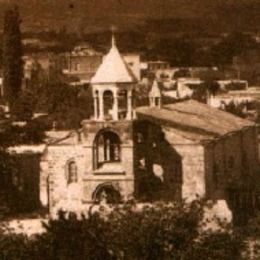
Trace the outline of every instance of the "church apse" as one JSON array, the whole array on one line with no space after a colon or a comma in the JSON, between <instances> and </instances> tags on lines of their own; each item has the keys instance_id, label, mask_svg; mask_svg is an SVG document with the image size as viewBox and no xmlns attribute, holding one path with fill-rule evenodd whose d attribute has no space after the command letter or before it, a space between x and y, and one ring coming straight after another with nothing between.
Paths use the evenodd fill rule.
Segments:
<instances>
[{"instance_id":1,"label":"church apse","mask_svg":"<svg viewBox=\"0 0 260 260\"><path fill-rule=\"evenodd\" d=\"M145 120L139 120L134 123L134 140L135 146L134 150L135 156L134 155L135 181L135 194L137 198L144 201L163 200L169 201L174 200L180 200L182 196L182 159L180 155L166 139L162 128L158 125Z\"/></svg>"}]
</instances>

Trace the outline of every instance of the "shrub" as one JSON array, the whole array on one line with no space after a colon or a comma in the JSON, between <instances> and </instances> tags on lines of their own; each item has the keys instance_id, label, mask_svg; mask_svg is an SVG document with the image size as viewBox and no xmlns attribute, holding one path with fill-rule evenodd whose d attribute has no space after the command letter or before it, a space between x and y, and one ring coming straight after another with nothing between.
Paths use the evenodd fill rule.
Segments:
<instances>
[{"instance_id":1,"label":"shrub","mask_svg":"<svg viewBox=\"0 0 260 260\"><path fill-rule=\"evenodd\" d=\"M237 259L241 259L242 255L242 251L246 248L243 242L242 237L237 234L233 233L225 232L211 232L203 235L199 240L190 247L188 249L185 255L185 259L202 260L200 259L214 260L219 259L224 260Z\"/></svg>"},{"instance_id":2,"label":"shrub","mask_svg":"<svg viewBox=\"0 0 260 260\"><path fill-rule=\"evenodd\" d=\"M68 218L61 212L58 220L50 220L45 226L47 232L29 239L25 236L21 235L0 235L0 251L5 258L2 259L16 259L23 260L27 259L36 260L51 260L58 259L65 260L76 259L97 260L101 259L112 260L164 259L179 260L216 259L224 260L227 259L241 259L241 253L244 248L244 244L241 236L238 236L236 232L216 232L198 233L198 229L202 214L202 202L195 202L189 205L183 203L173 204L167 204L163 203L151 205L138 205L134 203L128 203L116 207L110 211L99 211L88 215L90 216L77 219L76 215L70 214Z\"/></svg>"}]
</instances>

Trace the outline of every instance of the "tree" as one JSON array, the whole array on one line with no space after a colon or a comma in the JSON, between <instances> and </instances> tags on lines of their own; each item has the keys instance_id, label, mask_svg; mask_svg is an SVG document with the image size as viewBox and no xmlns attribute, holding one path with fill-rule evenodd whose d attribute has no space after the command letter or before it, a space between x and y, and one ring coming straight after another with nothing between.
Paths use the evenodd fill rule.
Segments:
<instances>
[{"instance_id":1,"label":"tree","mask_svg":"<svg viewBox=\"0 0 260 260\"><path fill-rule=\"evenodd\" d=\"M3 77L4 93L5 99L9 105L11 113L13 106L21 91L22 79L23 73L22 50L21 36L20 29L20 23L21 21L19 17L19 12L17 7L13 7L15 8L10 9L5 12L4 19L3 47Z\"/></svg>"},{"instance_id":2,"label":"tree","mask_svg":"<svg viewBox=\"0 0 260 260\"><path fill-rule=\"evenodd\" d=\"M240 55L244 52L248 50L256 49L257 48L257 44L254 39L251 38L251 37L239 32L233 32L235 33L231 33L228 37L224 38L221 42L213 46L211 50L213 58L215 65L222 66L229 64L231 64L234 57Z\"/></svg>"},{"instance_id":3,"label":"tree","mask_svg":"<svg viewBox=\"0 0 260 260\"><path fill-rule=\"evenodd\" d=\"M93 110L92 105L93 104L92 97L91 88L86 89L78 88L62 82L51 82L47 81L40 88L39 92L32 95L35 97L35 111L47 113L50 125L54 122L58 123L57 124L57 128L62 129L66 129L79 128L82 120L88 118L93 114Z\"/></svg>"}]
</instances>

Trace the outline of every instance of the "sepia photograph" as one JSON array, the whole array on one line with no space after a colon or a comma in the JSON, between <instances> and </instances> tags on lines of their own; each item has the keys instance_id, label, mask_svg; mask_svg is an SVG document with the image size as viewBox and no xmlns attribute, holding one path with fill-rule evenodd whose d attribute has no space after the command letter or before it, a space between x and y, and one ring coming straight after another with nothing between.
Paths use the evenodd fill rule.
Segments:
<instances>
[{"instance_id":1,"label":"sepia photograph","mask_svg":"<svg viewBox=\"0 0 260 260\"><path fill-rule=\"evenodd\" d=\"M260 0L0 0L0 260L260 260Z\"/></svg>"}]
</instances>

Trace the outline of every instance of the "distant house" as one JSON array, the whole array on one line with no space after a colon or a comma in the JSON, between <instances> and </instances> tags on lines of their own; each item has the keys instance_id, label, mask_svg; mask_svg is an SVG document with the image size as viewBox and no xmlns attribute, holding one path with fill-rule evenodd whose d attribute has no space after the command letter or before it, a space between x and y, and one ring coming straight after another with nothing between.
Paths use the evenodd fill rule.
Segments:
<instances>
[{"instance_id":1,"label":"distant house","mask_svg":"<svg viewBox=\"0 0 260 260\"><path fill-rule=\"evenodd\" d=\"M205 82L198 78L179 78L177 81L177 95L179 98L192 97L193 93L201 86L204 84L204 83Z\"/></svg>"},{"instance_id":2,"label":"distant house","mask_svg":"<svg viewBox=\"0 0 260 260\"><path fill-rule=\"evenodd\" d=\"M226 108L232 104L235 107L240 109L243 116L254 121L259 120L260 111L259 109L260 93L260 89L257 87L251 87L249 88L230 90L221 93L217 93L216 95L208 97L208 101L207 102L210 106L224 110L226 110Z\"/></svg>"},{"instance_id":3,"label":"distant house","mask_svg":"<svg viewBox=\"0 0 260 260\"><path fill-rule=\"evenodd\" d=\"M102 61L104 57L103 54L96 51L87 44L83 44L75 47L72 52L66 54L67 65L63 72L66 75L74 78L78 81L73 84L89 83L90 80L94 75ZM129 68L134 74L137 80L140 80L141 76L141 68L140 55L136 53L126 53L122 55L124 61L128 66Z\"/></svg>"},{"instance_id":4,"label":"distant house","mask_svg":"<svg viewBox=\"0 0 260 260\"><path fill-rule=\"evenodd\" d=\"M30 55L23 56L23 74L23 88L26 88L28 83L31 79L34 71L40 71L42 76L48 79L53 71L61 72L64 66L63 62L64 63L62 55L58 55L50 52L40 52L38 53L34 53Z\"/></svg>"},{"instance_id":5,"label":"distant house","mask_svg":"<svg viewBox=\"0 0 260 260\"><path fill-rule=\"evenodd\" d=\"M138 81L141 79L141 65L140 54L136 53L123 53L122 56L124 60L127 64L130 69L131 69L135 76Z\"/></svg>"},{"instance_id":6,"label":"distant house","mask_svg":"<svg viewBox=\"0 0 260 260\"><path fill-rule=\"evenodd\" d=\"M148 61L147 63L148 71L152 71L150 72L162 69L166 69L170 68L170 66L169 62L165 61L160 61L161 60L157 61Z\"/></svg>"},{"instance_id":7,"label":"distant house","mask_svg":"<svg viewBox=\"0 0 260 260\"><path fill-rule=\"evenodd\" d=\"M83 82L87 82L88 83L95 73L100 64L101 64L103 56L102 54L97 52L88 45L84 44L85 45L80 45L75 47L72 52L68 53L65 55L66 59L66 65L67 63L66 69L63 69L63 73L68 76L71 77L75 78L75 81Z\"/></svg>"}]
</instances>

